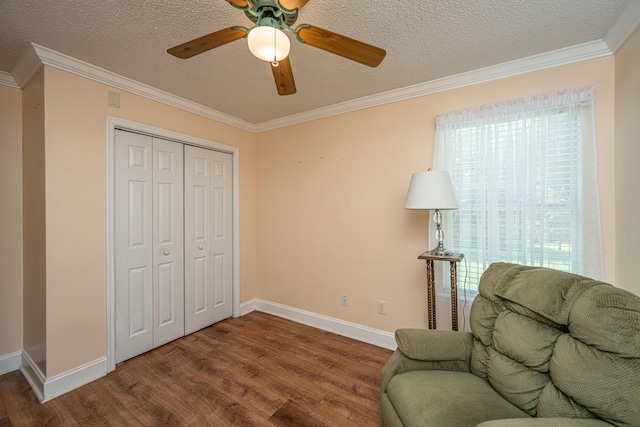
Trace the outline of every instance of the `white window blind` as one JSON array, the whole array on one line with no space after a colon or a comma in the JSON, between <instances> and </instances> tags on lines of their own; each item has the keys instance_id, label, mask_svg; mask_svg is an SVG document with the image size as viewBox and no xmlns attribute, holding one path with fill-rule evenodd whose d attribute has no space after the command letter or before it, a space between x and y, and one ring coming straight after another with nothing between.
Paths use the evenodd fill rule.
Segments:
<instances>
[{"instance_id":1,"label":"white window blind","mask_svg":"<svg viewBox=\"0 0 640 427\"><path fill-rule=\"evenodd\" d=\"M601 235L597 184L593 112L594 90L590 88L547 94L443 114L437 117L434 169L449 170L460 209L447 212L444 224L448 249L466 254L469 288L476 288L481 274L493 262L501 261L552 268L602 279Z\"/></svg>"}]
</instances>

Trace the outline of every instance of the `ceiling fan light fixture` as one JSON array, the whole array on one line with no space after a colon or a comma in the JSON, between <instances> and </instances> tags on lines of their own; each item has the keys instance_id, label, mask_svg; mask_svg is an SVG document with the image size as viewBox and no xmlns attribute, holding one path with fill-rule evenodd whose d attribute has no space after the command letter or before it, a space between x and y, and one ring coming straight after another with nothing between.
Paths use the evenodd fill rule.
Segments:
<instances>
[{"instance_id":1,"label":"ceiling fan light fixture","mask_svg":"<svg viewBox=\"0 0 640 427\"><path fill-rule=\"evenodd\" d=\"M270 26L259 26L252 29L247 36L248 47L252 54L263 61L274 62L280 61L288 56L290 49L290 41L286 34L281 30Z\"/></svg>"}]
</instances>

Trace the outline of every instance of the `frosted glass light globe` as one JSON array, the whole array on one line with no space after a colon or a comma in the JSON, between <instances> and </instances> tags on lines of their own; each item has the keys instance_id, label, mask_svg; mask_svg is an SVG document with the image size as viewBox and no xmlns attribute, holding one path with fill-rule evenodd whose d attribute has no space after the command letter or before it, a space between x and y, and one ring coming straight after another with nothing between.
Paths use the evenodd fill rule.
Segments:
<instances>
[{"instance_id":1,"label":"frosted glass light globe","mask_svg":"<svg viewBox=\"0 0 640 427\"><path fill-rule=\"evenodd\" d=\"M290 41L286 34L282 31L273 27L267 26L259 26L251 30L247 37L249 49L253 55L262 60L270 62L279 61L287 57L290 50Z\"/></svg>"}]
</instances>

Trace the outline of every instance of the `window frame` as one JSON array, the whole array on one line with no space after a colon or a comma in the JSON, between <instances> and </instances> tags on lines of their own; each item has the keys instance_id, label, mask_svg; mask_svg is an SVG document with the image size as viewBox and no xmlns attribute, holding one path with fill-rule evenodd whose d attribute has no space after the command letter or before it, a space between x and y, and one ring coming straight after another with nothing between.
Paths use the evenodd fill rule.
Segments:
<instances>
[{"instance_id":1,"label":"window frame","mask_svg":"<svg viewBox=\"0 0 640 427\"><path fill-rule=\"evenodd\" d=\"M585 183L584 174L591 169L585 168L585 162L593 164L593 174L595 178L595 142L592 117L593 113L593 87L579 92L579 96L567 97L562 92L559 98L570 101L565 104L557 102L557 93L534 96L535 101L552 99L550 105L534 101L535 107L528 111L522 104L531 104L532 97L486 106L475 107L461 112L451 112L438 116L437 123L434 168L446 170L450 173L458 201L459 211L449 211L444 223L447 246L457 252L465 253L465 264L463 274L467 276L467 293L477 292L478 279L490 263L501 261L548 267L585 275L589 274L598 279L602 278L602 253L599 220L599 210L596 204L598 254L600 262L599 267L585 272L585 264L594 255L586 256L581 255L585 239L573 236L579 229L578 235L584 233L585 226L579 223L583 215L573 213L580 210L583 205L578 200L584 192ZM541 120L567 127L564 139L551 139L549 144L533 148L544 151L538 154L549 158L549 145L560 154L563 147L566 152L562 154L571 162L575 188L564 201L558 193L554 200L543 187L541 200L525 202L543 204L536 211L537 219L530 215L520 222L530 229L541 228L542 238L536 244L543 245L537 256L534 252L535 244L531 247L532 253L513 258L513 247L501 257L488 256L480 249L474 252L469 250L469 242L463 244L461 238L465 232L462 226L456 226L464 215L479 216L490 208L469 206L468 194L459 186L466 160L474 160L475 168L481 168L481 152L474 155L472 146L467 147L466 159L451 156L461 156L458 146L452 148L452 144L464 144L478 135L490 139L487 135L494 131L493 144L500 144L496 140L512 138L514 133L531 127L531 122ZM576 249L570 247L563 264L558 264L557 258L544 259L554 252L544 247L553 241L544 234L549 232L550 217L554 211L557 215L564 214L569 225L570 242ZM566 240L559 240L559 248L556 254L564 252ZM504 219L513 227L518 218ZM479 246L486 246L490 244L485 236ZM505 154L503 158L503 166L512 159ZM549 210L554 206L563 205L564 210ZM526 244L531 245L532 238L530 233ZM594 152L592 162L586 155ZM498 118L486 121L487 117L492 115ZM450 293L448 287L444 286L443 292ZM501 147L506 154L510 147ZM498 230L502 231L506 225L499 225ZM599 197L595 186L595 201ZM585 137L586 131L593 134ZM539 138L548 138L546 133ZM449 135L453 131L459 135ZM559 232L561 228L556 224L556 228ZM470 193L474 189L465 189ZM512 152L518 148L511 147ZM446 120L453 117L450 123ZM526 247L520 251L528 251Z\"/></svg>"}]
</instances>

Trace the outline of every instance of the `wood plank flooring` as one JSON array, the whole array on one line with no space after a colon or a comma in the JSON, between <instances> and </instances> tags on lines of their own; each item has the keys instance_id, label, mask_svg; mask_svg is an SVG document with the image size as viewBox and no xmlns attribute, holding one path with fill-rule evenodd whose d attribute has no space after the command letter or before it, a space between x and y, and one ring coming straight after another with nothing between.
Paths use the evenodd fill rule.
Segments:
<instances>
[{"instance_id":1,"label":"wood plank flooring","mask_svg":"<svg viewBox=\"0 0 640 427\"><path fill-rule=\"evenodd\" d=\"M393 352L263 313L253 312L240 318L226 320L123 363L115 371L100 379L41 405L21 374L17 371L0 376L0 426L155 426L159 425L194 426L375 426L379 425L380 370Z\"/></svg>"}]
</instances>

